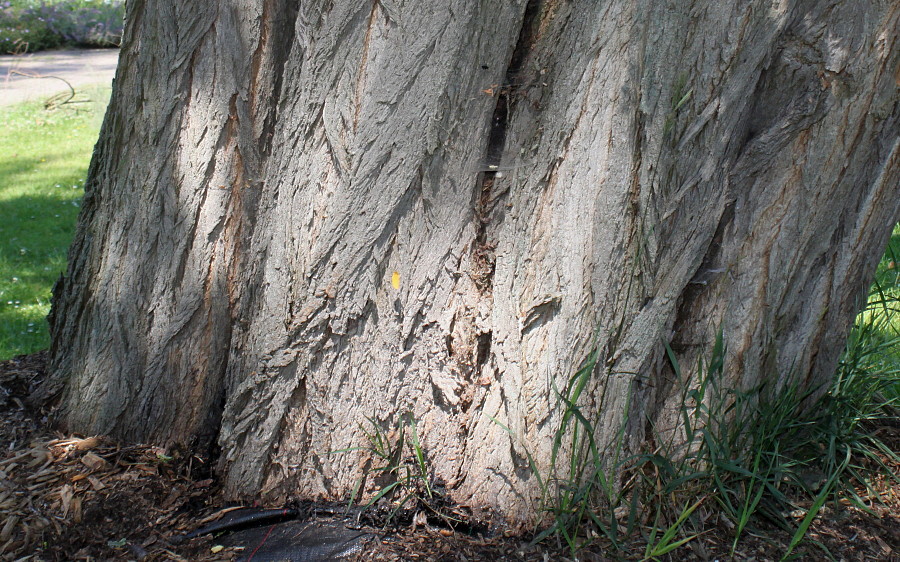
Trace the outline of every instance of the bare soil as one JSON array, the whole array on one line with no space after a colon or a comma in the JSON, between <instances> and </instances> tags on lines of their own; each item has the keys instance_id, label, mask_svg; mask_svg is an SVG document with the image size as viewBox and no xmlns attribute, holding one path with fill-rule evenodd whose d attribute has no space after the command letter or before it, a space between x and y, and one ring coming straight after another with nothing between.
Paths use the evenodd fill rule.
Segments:
<instances>
[{"instance_id":1,"label":"bare soil","mask_svg":"<svg viewBox=\"0 0 900 562\"><path fill-rule=\"evenodd\" d=\"M327 544L329 533L349 538L343 553L348 560L574 560L570 552L556 543L531 545L528 536L515 536L499 522L457 506L439 506L461 522L449 523L424 506L401 513L388 522L389 508L347 511L345 506L297 502L289 507L292 528L267 521L255 530L187 538L189 533L245 511L226 501L207 459L189 452L164 450L153 446L118 442L108 437L63 435L48 426L48 411L30 408L25 400L44 377L45 355L41 353L0 363L0 561L25 560L305 560L330 559L337 555L299 548L287 558L267 554L261 543L271 546L280 531L317 548ZM812 525L807 541L797 549L799 559L824 560L830 556L837 560L900 560L900 486L884 477L868 489L856 490L869 503L869 513L854 507L846 500L828 504ZM710 512L701 535L664 558L675 560L729 560L733 533L728 522ZM761 520L739 545L734 560L779 560L786 551L791 535ZM577 554L578 560L641 559L645 545L638 536L626 550L614 552L599 539ZM878 429L895 450L900 442L898 423Z\"/></svg>"}]
</instances>

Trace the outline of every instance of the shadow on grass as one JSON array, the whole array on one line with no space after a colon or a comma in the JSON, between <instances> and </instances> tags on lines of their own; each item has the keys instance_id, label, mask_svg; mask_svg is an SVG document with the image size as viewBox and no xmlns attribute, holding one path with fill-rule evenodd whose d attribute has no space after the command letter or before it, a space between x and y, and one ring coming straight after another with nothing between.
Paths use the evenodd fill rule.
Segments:
<instances>
[{"instance_id":1,"label":"shadow on grass","mask_svg":"<svg viewBox=\"0 0 900 562\"><path fill-rule=\"evenodd\" d=\"M20 196L0 201L0 360L24 353L31 353L47 347L49 343L48 327L44 319L49 311L51 287L66 268L66 251L74 233L78 209L72 204L81 193L69 188L67 194L60 188L61 194L35 195Z\"/></svg>"},{"instance_id":2,"label":"shadow on grass","mask_svg":"<svg viewBox=\"0 0 900 562\"><path fill-rule=\"evenodd\" d=\"M68 177L75 181L85 176L86 169L77 169L77 173L72 173L73 167L72 162L82 157L82 152L76 148L58 151L43 157L25 156L10 154L0 157L0 199L16 197L23 186L33 189L35 183L47 183L49 188L53 186L50 182L66 181ZM42 181L41 176L48 176L46 182ZM7 216L4 212L0 217L1 221Z\"/></svg>"}]
</instances>

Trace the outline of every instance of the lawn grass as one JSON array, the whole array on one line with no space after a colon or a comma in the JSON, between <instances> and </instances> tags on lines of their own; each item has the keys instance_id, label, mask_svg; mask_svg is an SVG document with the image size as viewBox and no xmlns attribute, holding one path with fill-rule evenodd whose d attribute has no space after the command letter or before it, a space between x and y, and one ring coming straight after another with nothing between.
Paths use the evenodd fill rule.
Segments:
<instances>
[{"instance_id":1,"label":"lawn grass","mask_svg":"<svg viewBox=\"0 0 900 562\"><path fill-rule=\"evenodd\" d=\"M858 323L867 321L875 323L880 337L885 341L898 340L900 336L900 222L895 227L887 247L875 273L875 279L870 292L868 305L857 320ZM894 367L900 370L900 344L886 347L884 359L893 363Z\"/></svg>"},{"instance_id":2,"label":"lawn grass","mask_svg":"<svg viewBox=\"0 0 900 562\"><path fill-rule=\"evenodd\" d=\"M46 348L49 344L48 328L45 319L48 312L51 286L66 268L66 251L71 241L83 191L83 185L93 147L97 138L110 91L107 85L79 89L78 99L89 100L82 103L65 105L48 111L39 100L0 108L0 121L5 125L0 131L0 360Z\"/></svg>"}]
</instances>

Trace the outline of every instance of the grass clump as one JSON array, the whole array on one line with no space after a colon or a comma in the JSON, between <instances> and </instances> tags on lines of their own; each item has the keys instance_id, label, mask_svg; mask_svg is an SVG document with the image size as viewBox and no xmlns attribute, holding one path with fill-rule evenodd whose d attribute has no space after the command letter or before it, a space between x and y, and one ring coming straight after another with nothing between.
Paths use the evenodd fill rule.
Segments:
<instances>
[{"instance_id":1,"label":"grass clump","mask_svg":"<svg viewBox=\"0 0 900 562\"><path fill-rule=\"evenodd\" d=\"M124 0L7 0L0 3L0 53L13 54L65 47L111 47L120 45L124 24Z\"/></svg>"},{"instance_id":2,"label":"grass clump","mask_svg":"<svg viewBox=\"0 0 900 562\"><path fill-rule=\"evenodd\" d=\"M68 104L47 111L40 102L30 102L8 107L0 107L0 121L6 125L0 132L0 361L19 354L36 352L49 346L49 335L45 319L49 310L50 288L66 268L66 250L72 238L88 165L109 96L109 86L85 90L81 97L90 100L79 104Z\"/></svg>"},{"instance_id":3,"label":"grass clump","mask_svg":"<svg viewBox=\"0 0 900 562\"><path fill-rule=\"evenodd\" d=\"M654 491L659 501L666 497L707 495L712 501L702 511L722 513L733 525L732 556L745 532L764 520L792 534L785 557L799 545L817 514L829 499L849 498L865 510L865 502L856 495L855 484L866 484L875 473L892 473L884 458L897 463L900 459L877 437L872 424L895 417L896 399L885 398L883 391L900 385L900 373L895 366L885 369L851 359L858 356L873 357L883 347L867 338L873 326L865 321L857 324L837 373L828 391L818 399L814 390L801 391L794 384L776 388L764 385L744 391L720 388L723 351L720 338L705 369L698 369L700 380L696 386L682 379L685 390L682 412L688 445L684 449L670 444L662 448L665 454L647 457L657 474ZM681 369L670 352L673 368L681 380ZM701 533L700 525L691 523L690 527Z\"/></svg>"},{"instance_id":4,"label":"grass clump","mask_svg":"<svg viewBox=\"0 0 900 562\"><path fill-rule=\"evenodd\" d=\"M365 438L366 446L347 448L330 452L330 454L340 454L355 451L366 452L366 459L362 474L351 493L348 508L360 501L367 490L367 484L371 478L375 493L361 505L364 510L382 503L388 506L384 524L390 523L400 512L414 508L426 508L448 523L452 518L441 509L436 501L438 493L433 487L425 453L420 441L417 423L412 414L404 414L390 431L372 419L368 419L368 427L361 425L360 429Z\"/></svg>"}]
</instances>

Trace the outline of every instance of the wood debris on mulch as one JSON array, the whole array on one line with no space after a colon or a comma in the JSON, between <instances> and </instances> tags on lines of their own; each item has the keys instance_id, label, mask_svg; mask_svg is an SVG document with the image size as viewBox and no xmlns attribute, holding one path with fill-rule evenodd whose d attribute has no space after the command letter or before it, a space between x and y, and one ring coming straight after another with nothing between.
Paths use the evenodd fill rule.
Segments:
<instances>
[{"instance_id":1,"label":"wood debris on mulch","mask_svg":"<svg viewBox=\"0 0 900 562\"><path fill-rule=\"evenodd\" d=\"M24 400L42 374L43 357L32 356L8 361L0 371L0 407L6 412L0 421L0 446L4 446L0 462L0 560L15 560L28 554L48 560L107 559L148 559L152 553L164 559L179 559L168 540L174 533L185 532L192 522L189 512L206 506L206 501L214 491L212 479L196 480L190 478L191 463L199 459L174 459L155 446L123 446L105 437L78 437L54 435L45 428L46 418L27 409Z\"/></svg>"},{"instance_id":2,"label":"wood debris on mulch","mask_svg":"<svg viewBox=\"0 0 900 562\"><path fill-rule=\"evenodd\" d=\"M206 459L186 452L165 450L151 446L118 443L108 437L61 435L48 428L46 412L31 410L24 400L44 378L45 355L41 353L0 363L0 562L26 560L137 560L143 562L170 560L234 560L252 558L256 547L209 534L188 539L186 535L233 512L238 506L227 504ZM452 529L417 512L386 526L375 509L347 519L345 507L302 502L291 508L298 522L311 522L324 528L349 527L366 535L365 548L347 559L388 561L403 560L574 560L561 544L530 545L526 539L472 520ZM838 560L900 560L900 486L885 477L857 493L869 499L869 514L847 503L826 505L808 533ZM709 523L709 529L663 559L678 560L730 559L732 537L728 525ZM734 556L739 560L779 560L791 538L789 534L773 528L758 536L748 532ZM578 553L578 560L607 560L611 555L599 543ZM809 542L798 549L802 559L824 559L824 549ZM612 553L618 558L640 559L644 548L637 543L633 552ZM900 427L887 427L891 445L900 444ZM266 537L274 526L262 532Z\"/></svg>"}]
</instances>

